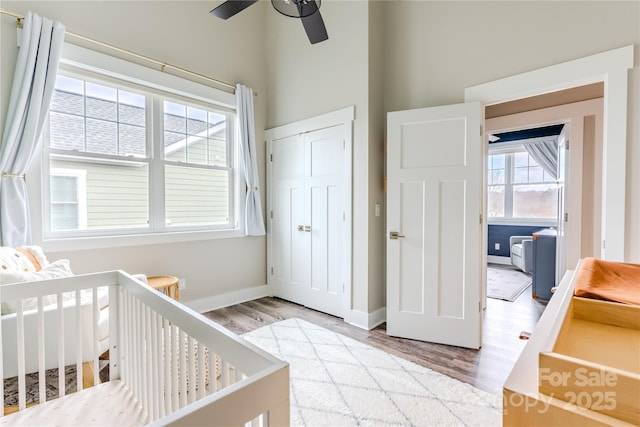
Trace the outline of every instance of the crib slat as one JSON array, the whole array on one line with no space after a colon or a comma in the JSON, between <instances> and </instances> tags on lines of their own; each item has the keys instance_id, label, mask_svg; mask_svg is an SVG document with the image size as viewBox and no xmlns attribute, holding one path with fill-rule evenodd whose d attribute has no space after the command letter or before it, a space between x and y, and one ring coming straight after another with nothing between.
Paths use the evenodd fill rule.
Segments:
<instances>
[{"instance_id":1,"label":"crib slat","mask_svg":"<svg viewBox=\"0 0 640 427\"><path fill-rule=\"evenodd\" d=\"M218 365L216 362L218 355L210 350L209 351L209 394L214 393L218 390Z\"/></svg>"},{"instance_id":2,"label":"crib slat","mask_svg":"<svg viewBox=\"0 0 640 427\"><path fill-rule=\"evenodd\" d=\"M37 329L38 341L38 364L39 372L38 370L39 388L39 402L42 403L46 402L46 393L45 370L45 347L44 338L45 334L44 327L44 320L43 301L42 296L38 296L37 299L38 325Z\"/></svg>"},{"instance_id":3,"label":"crib slat","mask_svg":"<svg viewBox=\"0 0 640 427\"><path fill-rule=\"evenodd\" d=\"M143 381L144 375L142 359L142 323L141 302L136 298L134 298L135 310L135 324L134 324L136 336L135 337L135 356L136 366L135 370L136 374L136 396L142 405L143 403Z\"/></svg>"},{"instance_id":4,"label":"crib slat","mask_svg":"<svg viewBox=\"0 0 640 427\"><path fill-rule=\"evenodd\" d=\"M151 321L151 335L150 340L151 346L150 346L152 361L152 386L153 418L155 420L159 418L160 410L160 401L158 392L159 386L159 378L158 349L158 342L157 337L158 329L157 325L158 325L157 313L150 309Z\"/></svg>"},{"instance_id":5,"label":"crib slat","mask_svg":"<svg viewBox=\"0 0 640 427\"><path fill-rule=\"evenodd\" d=\"M163 391L164 402L162 406L162 416L164 416L171 413L171 392L169 382L170 377L171 379L171 366L169 361L171 360L171 332L168 320L163 318L162 323L162 347L162 364L164 369L162 371L162 386L161 390Z\"/></svg>"},{"instance_id":6,"label":"crib slat","mask_svg":"<svg viewBox=\"0 0 640 427\"><path fill-rule=\"evenodd\" d=\"M181 408L187 405L187 359L186 361L187 356L185 353L187 342L187 335L181 329L178 336L180 336L178 353L180 358L180 372L179 376L180 380L180 408Z\"/></svg>"},{"instance_id":7,"label":"crib slat","mask_svg":"<svg viewBox=\"0 0 640 427\"><path fill-rule=\"evenodd\" d=\"M145 304L141 303L142 324L142 337L141 341L144 347L142 347L141 359L143 360L143 364L142 368L143 372L143 379L142 386L144 406L149 417L152 417L152 405L150 397L152 389L150 370L150 352L146 351L148 346L148 340L150 333L147 328L150 328L148 314L149 309Z\"/></svg>"},{"instance_id":8,"label":"crib slat","mask_svg":"<svg viewBox=\"0 0 640 427\"><path fill-rule=\"evenodd\" d=\"M83 342L82 331L82 314L81 293L80 289L75 292L75 304L77 336L76 339L78 344L76 348L76 373L77 391L83 390L82 359L82 345L79 345Z\"/></svg>"},{"instance_id":9,"label":"crib slat","mask_svg":"<svg viewBox=\"0 0 640 427\"><path fill-rule=\"evenodd\" d=\"M222 363L221 370L222 368L221 379L221 387L222 389L226 388L229 384L229 365L227 361L223 360Z\"/></svg>"},{"instance_id":10,"label":"crib slat","mask_svg":"<svg viewBox=\"0 0 640 427\"><path fill-rule=\"evenodd\" d=\"M205 395L206 386L205 369L205 348L201 343L197 343L198 347L197 346L198 352L198 362L197 364L198 368L198 372L197 376L198 380L198 384L197 399L202 399Z\"/></svg>"},{"instance_id":11,"label":"crib slat","mask_svg":"<svg viewBox=\"0 0 640 427\"><path fill-rule=\"evenodd\" d=\"M92 290L92 301L93 325L92 332L93 356L94 354L93 362L94 366L93 373L93 382L94 386L99 384L99 373L100 369L99 362L99 357L98 350L99 352L98 329L99 314L98 301L98 296L97 292L98 290L95 286Z\"/></svg>"},{"instance_id":12,"label":"crib slat","mask_svg":"<svg viewBox=\"0 0 640 427\"><path fill-rule=\"evenodd\" d=\"M188 335L188 367L189 387L189 391L187 395L189 404L193 403L196 399L196 376L195 369L196 371L195 362L195 356L194 352L195 342L194 338Z\"/></svg>"},{"instance_id":13,"label":"crib slat","mask_svg":"<svg viewBox=\"0 0 640 427\"><path fill-rule=\"evenodd\" d=\"M171 396L172 400L172 406L170 410L175 411L179 409L179 402L178 387L179 373L178 369L179 363L179 337L178 330L176 326L172 324L171 329L171 350L172 364L171 362L172 370L171 378L172 388L172 392Z\"/></svg>"},{"instance_id":14,"label":"crib slat","mask_svg":"<svg viewBox=\"0 0 640 427\"><path fill-rule=\"evenodd\" d=\"M19 411L25 409L26 405L26 395L25 372L25 356L24 327L23 304L23 300L18 300L17 305L17 340L18 372L19 407Z\"/></svg>"},{"instance_id":15,"label":"crib slat","mask_svg":"<svg viewBox=\"0 0 640 427\"><path fill-rule=\"evenodd\" d=\"M125 334L123 328L123 318L126 314L123 304L122 297L122 293L117 285L112 285L108 287L109 297L109 336L108 340L109 362L109 381L120 379L122 375L121 369L123 368L120 361L120 352L124 342L123 338Z\"/></svg>"},{"instance_id":16,"label":"crib slat","mask_svg":"<svg viewBox=\"0 0 640 427\"><path fill-rule=\"evenodd\" d=\"M57 296L58 328L58 334L59 338L58 343L58 397L64 397L66 393L65 366L64 357L65 330L64 329L64 319L63 300L62 293L58 293Z\"/></svg>"}]
</instances>

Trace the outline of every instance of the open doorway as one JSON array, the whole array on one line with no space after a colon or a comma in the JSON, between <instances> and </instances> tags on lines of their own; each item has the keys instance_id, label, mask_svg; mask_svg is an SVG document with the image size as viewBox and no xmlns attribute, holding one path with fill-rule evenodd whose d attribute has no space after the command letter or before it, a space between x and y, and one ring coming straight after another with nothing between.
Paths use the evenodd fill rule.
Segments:
<instances>
[{"instance_id":1,"label":"open doorway","mask_svg":"<svg viewBox=\"0 0 640 427\"><path fill-rule=\"evenodd\" d=\"M489 134L487 166L487 206L488 250L487 297L512 301L525 291L530 293L535 298L546 302L550 297L550 288L557 285L556 268L562 261L561 256L564 252L564 239L557 238L563 224L561 210L565 204L559 199L565 195L563 188L565 174L559 170L568 164L560 161L563 147L559 144L564 138L564 122L541 127L523 128ZM556 246L537 256L537 262L534 266L534 245ZM536 282L532 283L533 267L537 268ZM536 242L538 235L542 240Z\"/></svg>"},{"instance_id":2,"label":"open doorway","mask_svg":"<svg viewBox=\"0 0 640 427\"><path fill-rule=\"evenodd\" d=\"M545 303L551 296L551 288L558 285L566 270L572 268L580 257L601 255L592 242L601 240L600 227L602 215L602 147L603 83L596 83L562 91L486 107L487 167L487 226L485 231L487 238L487 297L494 298L506 295L521 292L527 297Z\"/></svg>"}]
</instances>

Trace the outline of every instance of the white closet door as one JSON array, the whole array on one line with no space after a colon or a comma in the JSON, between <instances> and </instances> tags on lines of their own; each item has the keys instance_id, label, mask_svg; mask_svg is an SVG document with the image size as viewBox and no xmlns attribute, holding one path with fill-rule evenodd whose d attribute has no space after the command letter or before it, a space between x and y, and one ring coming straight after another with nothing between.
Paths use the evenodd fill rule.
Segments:
<instances>
[{"instance_id":1,"label":"white closet door","mask_svg":"<svg viewBox=\"0 0 640 427\"><path fill-rule=\"evenodd\" d=\"M308 251L308 239L304 231L300 231L298 227L304 227L306 218L304 210L305 198L305 157L304 148L300 136L296 135L273 141L272 154L272 177L271 181L272 195L272 246L273 250L271 255L272 261L271 282L273 289L274 295L301 304L306 304L306 290L309 274Z\"/></svg>"},{"instance_id":2,"label":"white closet door","mask_svg":"<svg viewBox=\"0 0 640 427\"><path fill-rule=\"evenodd\" d=\"M275 296L336 316L344 317L342 270L345 268L341 235L346 231L341 183L344 153L344 126L336 126L272 141L271 198L272 202L271 243L271 285Z\"/></svg>"},{"instance_id":3,"label":"white closet door","mask_svg":"<svg viewBox=\"0 0 640 427\"><path fill-rule=\"evenodd\" d=\"M307 156L306 190L305 195L307 199L305 206L307 231L305 233L309 241L310 252L308 258L310 265L310 278L307 296L308 298L307 306L314 309L337 316L343 315L342 311L341 251L339 244L342 231L343 218L342 199L340 192L340 174L342 169L343 137L342 126L338 126L304 134L304 144Z\"/></svg>"}]
</instances>

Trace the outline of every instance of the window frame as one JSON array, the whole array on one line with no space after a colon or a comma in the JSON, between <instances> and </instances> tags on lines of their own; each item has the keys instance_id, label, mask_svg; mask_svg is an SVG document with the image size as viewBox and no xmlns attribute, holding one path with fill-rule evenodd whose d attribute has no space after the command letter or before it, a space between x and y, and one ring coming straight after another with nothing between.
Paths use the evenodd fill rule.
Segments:
<instances>
[{"instance_id":1,"label":"window frame","mask_svg":"<svg viewBox=\"0 0 640 427\"><path fill-rule=\"evenodd\" d=\"M498 217L488 216L488 224L495 225L521 225L544 226L556 226L559 219L533 218L527 218L513 217L513 199L514 187L526 185L532 185L550 183L543 181L539 182L515 183L515 154L519 152L526 152L523 141L513 141L515 142L495 143L489 145L487 160L488 163L490 156L504 154L505 156L505 184L496 184L504 187L504 217ZM487 181L487 195L491 186ZM487 172L490 167L487 166Z\"/></svg>"},{"instance_id":2,"label":"window frame","mask_svg":"<svg viewBox=\"0 0 640 427\"><path fill-rule=\"evenodd\" d=\"M138 163L147 163L149 168L149 227L143 228L108 230L75 230L71 232L51 231L49 184L44 182L50 177L49 156L69 155L68 150L58 150L43 146L40 158L33 162L28 173L36 178L28 181L27 186L32 200L39 199L31 208L33 218L42 218L42 221L33 221L33 241L50 250L70 250L82 248L101 248L178 241L189 241L244 236L244 202L246 190L235 129L236 121L235 95L204 85L97 52L66 43L60 66L60 73L88 81L97 79L97 83L106 83L133 92L139 91L153 96L147 98L147 108L152 102L174 101L224 114L227 118L228 154L231 160L226 164L229 171L229 224L224 226L167 226L162 223L158 226L159 217L164 218L164 156L163 137L152 141L152 134L162 135L163 123L157 116L162 117L163 111L152 108L146 109L147 137L147 158L132 157L131 161ZM201 166L187 163L176 163L182 167ZM158 170L162 171L162 181L158 181ZM110 155L98 155L100 159L110 158ZM48 132L48 126L44 126L43 133ZM153 168L151 164L158 164L163 166ZM123 161L115 156L114 161ZM158 199L161 192L161 205Z\"/></svg>"}]
</instances>

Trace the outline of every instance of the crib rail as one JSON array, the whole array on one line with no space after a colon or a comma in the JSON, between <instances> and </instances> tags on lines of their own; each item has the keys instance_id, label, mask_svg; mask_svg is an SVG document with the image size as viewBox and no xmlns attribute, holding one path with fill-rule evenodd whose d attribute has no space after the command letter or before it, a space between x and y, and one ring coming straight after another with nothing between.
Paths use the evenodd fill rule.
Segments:
<instances>
[{"instance_id":1,"label":"crib rail","mask_svg":"<svg viewBox=\"0 0 640 427\"><path fill-rule=\"evenodd\" d=\"M122 271L112 271L51 280L0 286L0 300L22 300L37 297L37 309L25 312L19 303L15 314L17 345L15 349L2 349L5 315L0 323L0 375L3 371L2 356L16 350L18 359L19 411L24 409L25 348L37 348L41 403L46 401L43 382L45 367L44 352L53 350L44 345L46 311L54 309L60 334L72 333L89 347L90 357L82 346L77 346L76 367L78 390L82 390L81 374L83 361L92 360L98 367L99 345L97 334L99 317L98 290L108 288L109 338L109 380L119 380L127 386L145 414L147 422L157 425L179 425L196 424L219 425L285 425L289 423L289 378L288 365L211 321L144 284ZM64 390L65 348L59 345L58 352L61 391ZM37 318L37 337L25 336L25 318ZM68 332L65 317L74 316L70 310L75 310L76 329ZM42 298L48 295L56 295L57 305L45 307ZM69 303L62 302L62 296L75 291L75 299ZM0 403L4 406L3 381L0 385ZM91 322L87 323L83 310L89 310ZM98 370L94 369L94 381L98 383ZM72 309L62 310L66 303L72 305ZM28 340L36 341L36 345L27 346Z\"/></svg>"}]
</instances>

